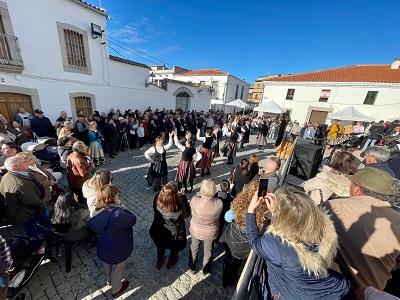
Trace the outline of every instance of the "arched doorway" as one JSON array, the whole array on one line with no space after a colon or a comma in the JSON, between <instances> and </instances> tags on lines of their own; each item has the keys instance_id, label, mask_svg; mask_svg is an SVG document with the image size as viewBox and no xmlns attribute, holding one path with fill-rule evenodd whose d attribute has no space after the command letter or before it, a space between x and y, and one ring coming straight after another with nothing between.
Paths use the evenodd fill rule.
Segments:
<instances>
[{"instance_id":1,"label":"arched doorway","mask_svg":"<svg viewBox=\"0 0 400 300\"><path fill-rule=\"evenodd\" d=\"M176 109L181 109L184 111L189 111L190 109L190 101L193 96L193 95L190 90L184 87L182 87L175 91L174 95L176 98Z\"/></svg>"},{"instance_id":2,"label":"arched doorway","mask_svg":"<svg viewBox=\"0 0 400 300\"><path fill-rule=\"evenodd\" d=\"M180 92L176 97L176 109L180 109L184 111L188 111L189 110L189 106L190 96L185 92Z\"/></svg>"}]
</instances>

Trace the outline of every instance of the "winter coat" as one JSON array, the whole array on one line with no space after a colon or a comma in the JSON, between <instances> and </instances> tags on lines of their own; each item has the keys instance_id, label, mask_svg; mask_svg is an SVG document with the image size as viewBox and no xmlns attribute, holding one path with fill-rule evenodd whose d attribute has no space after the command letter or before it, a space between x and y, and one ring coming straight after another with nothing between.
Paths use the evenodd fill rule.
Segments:
<instances>
[{"instance_id":1,"label":"winter coat","mask_svg":"<svg viewBox=\"0 0 400 300\"><path fill-rule=\"evenodd\" d=\"M153 222L150 228L149 232L150 236L153 240L156 246L161 248L181 251L185 248L187 243L186 232L186 227L184 219L190 216L190 208L186 196L181 196L182 201L183 205L179 211L175 212L168 212L161 209L157 206L157 201L158 195L155 195L153 203L154 217Z\"/></svg>"},{"instance_id":2,"label":"winter coat","mask_svg":"<svg viewBox=\"0 0 400 300\"><path fill-rule=\"evenodd\" d=\"M47 202L51 200L51 189L52 185L50 181L51 180L55 181L56 180L54 176L49 172L40 166L35 166L40 170L35 170L35 168L33 168L29 167L28 174L32 177L44 187L45 191L45 195L43 199L43 201Z\"/></svg>"},{"instance_id":3,"label":"winter coat","mask_svg":"<svg viewBox=\"0 0 400 300\"><path fill-rule=\"evenodd\" d=\"M133 213L115 204L104 210L97 211L93 218L89 220L89 225L92 230L98 234L97 253L99 260L108 264L117 264L126 260L132 252L133 248L133 231L132 227L136 224L136 217Z\"/></svg>"},{"instance_id":4,"label":"winter coat","mask_svg":"<svg viewBox=\"0 0 400 300\"><path fill-rule=\"evenodd\" d=\"M340 274L329 269L337 251L338 239L333 223L326 213L322 212L324 224L322 234L323 236L320 245L306 245L302 243L296 243L286 240L281 237L274 231L273 224L269 226L266 234L260 235L256 223L255 215L251 213L246 214L246 231L250 247L259 255L265 259L268 271L268 282L273 296L280 299L342 299L350 290L349 282Z\"/></svg>"},{"instance_id":5,"label":"winter coat","mask_svg":"<svg viewBox=\"0 0 400 300\"><path fill-rule=\"evenodd\" d=\"M369 132L370 133L367 137L368 139L375 140L379 140L381 139L383 134L384 134L385 126L383 123L378 123L374 124L370 127Z\"/></svg>"},{"instance_id":6,"label":"winter coat","mask_svg":"<svg viewBox=\"0 0 400 300\"><path fill-rule=\"evenodd\" d=\"M221 200L217 198L207 197L202 197L196 196L191 199L190 204L192 215L189 231L196 238L200 240L212 240L216 239L218 235L219 225L219 217L223 207L223 204Z\"/></svg>"},{"instance_id":7,"label":"winter coat","mask_svg":"<svg viewBox=\"0 0 400 300\"><path fill-rule=\"evenodd\" d=\"M0 182L0 191L5 200L6 206L6 213L8 221L14 224L21 224L35 217L43 214L45 210L45 206L44 202L41 198L41 193L40 189L32 177L9 171L3 177Z\"/></svg>"},{"instance_id":8,"label":"winter coat","mask_svg":"<svg viewBox=\"0 0 400 300\"><path fill-rule=\"evenodd\" d=\"M67 158L68 178L68 182L70 187L77 188L82 188L84 182L91 178L91 172L94 168L92 165L88 164L86 156L80 154L76 152L72 152Z\"/></svg>"},{"instance_id":9,"label":"winter coat","mask_svg":"<svg viewBox=\"0 0 400 300\"><path fill-rule=\"evenodd\" d=\"M338 263L343 274L352 281L352 284L358 298L362 299L364 290L368 285L380 290L384 289L389 279L393 278L391 272L398 270L400 261L400 245L399 241L400 233L400 213L393 208L390 203L365 195L361 195L343 199L336 199L325 202L323 206L327 208L335 225L339 240L339 249L340 259Z\"/></svg>"},{"instance_id":10,"label":"winter coat","mask_svg":"<svg viewBox=\"0 0 400 300\"><path fill-rule=\"evenodd\" d=\"M232 222L226 224L223 231L220 241L222 243L226 243L230 250L233 256L239 259L247 259L250 251L250 247L247 239L246 232L245 228L242 228L238 223Z\"/></svg>"},{"instance_id":11,"label":"winter coat","mask_svg":"<svg viewBox=\"0 0 400 300\"><path fill-rule=\"evenodd\" d=\"M321 173L318 173L315 177L304 182L302 185L305 191L317 205L323 202L328 200L334 194L340 197L349 197L350 180L344 175L334 174L336 173L331 172L332 168L326 165L324 165Z\"/></svg>"},{"instance_id":12,"label":"winter coat","mask_svg":"<svg viewBox=\"0 0 400 300\"><path fill-rule=\"evenodd\" d=\"M42 137L46 136L51 137L56 137L56 132L54 127L49 118L45 117L41 118L37 118L32 119L31 122L31 129L38 137Z\"/></svg>"}]
</instances>

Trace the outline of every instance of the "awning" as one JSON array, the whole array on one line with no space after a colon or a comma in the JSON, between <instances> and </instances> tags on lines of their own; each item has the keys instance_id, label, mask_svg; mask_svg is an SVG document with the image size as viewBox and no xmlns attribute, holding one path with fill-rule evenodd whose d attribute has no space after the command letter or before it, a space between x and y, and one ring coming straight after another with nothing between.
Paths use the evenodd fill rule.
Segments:
<instances>
[{"instance_id":1,"label":"awning","mask_svg":"<svg viewBox=\"0 0 400 300\"><path fill-rule=\"evenodd\" d=\"M287 109L283 108L276 103L276 102L272 100L270 101L255 108L254 107L254 111L265 112L273 113L275 114L279 114L283 113L287 111Z\"/></svg>"},{"instance_id":2,"label":"awning","mask_svg":"<svg viewBox=\"0 0 400 300\"><path fill-rule=\"evenodd\" d=\"M328 114L327 118L337 120L355 121L359 121L370 122L375 120L375 118L373 117L368 116L361 113L352 106L350 106L346 108L338 111L337 112Z\"/></svg>"}]
</instances>

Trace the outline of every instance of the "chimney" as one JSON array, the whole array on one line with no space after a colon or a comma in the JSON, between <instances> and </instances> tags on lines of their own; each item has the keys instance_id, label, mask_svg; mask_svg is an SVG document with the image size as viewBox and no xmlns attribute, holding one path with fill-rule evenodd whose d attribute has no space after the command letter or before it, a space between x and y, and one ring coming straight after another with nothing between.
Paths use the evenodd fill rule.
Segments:
<instances>
[{"instance_id":1,"label":"chimney","mask_svg":"<svg viewBox=\"0 0 400 300\"><path fill-rule=\"evenodd\" d=\"M395 58L395 59L391 66L391 69L400 69L400 58Z\"/></svg>"}]
</instances>

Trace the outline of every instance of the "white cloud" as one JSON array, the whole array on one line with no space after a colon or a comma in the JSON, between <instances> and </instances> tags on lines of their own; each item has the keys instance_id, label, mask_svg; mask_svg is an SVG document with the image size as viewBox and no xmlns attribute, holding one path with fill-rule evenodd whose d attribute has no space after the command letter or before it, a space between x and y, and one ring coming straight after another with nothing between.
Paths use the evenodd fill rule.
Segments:
<instances>
[{"instance_id":1,"label":"white cloud","mask_svg":"<svg viewBox=\"0 0 400 300\"><path fill-rule=\"evenodd\" d=\"M167 46L163 49L158 50L159 53L163 54L171 52L179 51L182 50L181 47L177 46L173 46L169 45Z\"/></svg>"},{"instance_id":2,"label":"white cloud","mask_svg":"<svg viewBox=\"0 0 400 300\"><path fill-rule=\"evenodd\" d=\"M109 36L118 40L121 40L126 43L141 43L146 42L145 38L141 36L141 34L138 29L134 26L128 25L124 26L114 30L110 30L108 33Z\"/></svg>"}]
</instances>

